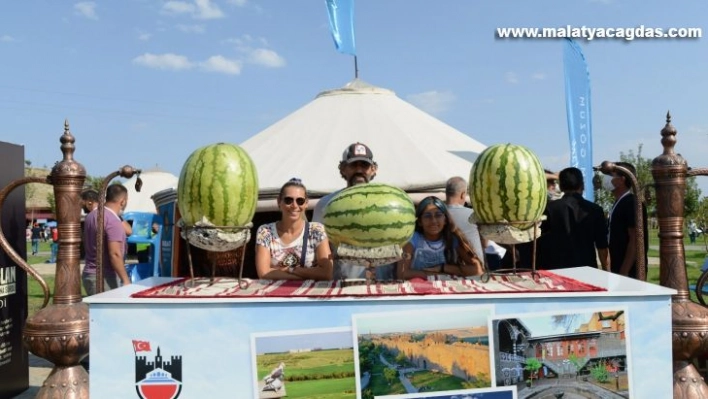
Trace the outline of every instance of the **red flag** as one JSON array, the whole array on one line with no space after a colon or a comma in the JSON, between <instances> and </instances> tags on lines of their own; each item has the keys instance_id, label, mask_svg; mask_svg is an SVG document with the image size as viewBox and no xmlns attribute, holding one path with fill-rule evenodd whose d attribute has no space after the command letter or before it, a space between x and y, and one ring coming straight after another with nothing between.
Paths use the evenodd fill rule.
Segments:
<instances>
[{"instance_id":1,"label":"red flag","mask_svg":"<svg viewBox=\"0 0 708 399\"><path fill-rule=\"evenodd\" d=\"M133 345L135 353L136 352L146 351L150 352L151 350L150 346L150 342L148 341L132 340Z\"/></svg>"}]
</instances>

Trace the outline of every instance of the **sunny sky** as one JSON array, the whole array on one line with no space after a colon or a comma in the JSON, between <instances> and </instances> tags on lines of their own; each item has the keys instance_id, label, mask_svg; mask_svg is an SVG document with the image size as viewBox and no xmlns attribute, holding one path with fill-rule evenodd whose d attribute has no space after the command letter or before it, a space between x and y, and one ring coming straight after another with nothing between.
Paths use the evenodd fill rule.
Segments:
<instances>
[{"instance_id":1,"label":"sunny sky","mask_svg":"<svg viewBox=\"0 0 708 399\"><path fill-rule=\"evenodd\" d=\"M353 57L337 53L330 36L324 0L197 0L45 1L5 1L0 19L0 117L3 122L1 140L26 146L26 158L38 166L50 166L60 159L58 140L66 117L77 140L76 159L85 165L90 175L106 175L126 163L147 169L156 166L178 175L185 158L197 147L221 141L240 143L312 100L321 91L342 86L353 78ZM561 48L560 40L496 40L495 28L583 26L594 28L646 27L657 28L707 28L708 3L696 1L673 3L651 0L512 0L503 2L456 0L356 0L355 24L360 76L366 82L393 90L399 96L486 145L509 142L525 145L535 151L546 168L557 170L568 166L569 159ZM677 149L693 167L706 167L703 156L708 149L708 114L704 111L708 80L700 77L708 68L708 38L694 39L598 39L580 42L591 74L594 165L644 144L644 155L653 158L661 153L659 133L669 109L679 132ZM708 192L708 178L699 182L705 196Z\"/></svg>"}]
</instances>

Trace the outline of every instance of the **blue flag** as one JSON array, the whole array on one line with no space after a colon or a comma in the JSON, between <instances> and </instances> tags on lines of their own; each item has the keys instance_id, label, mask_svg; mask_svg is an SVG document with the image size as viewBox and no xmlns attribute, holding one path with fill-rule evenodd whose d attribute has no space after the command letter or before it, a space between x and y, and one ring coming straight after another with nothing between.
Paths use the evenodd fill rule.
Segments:
<instances>
[{"instance_id":1,"label":"blue flag","mask_svg":"<svg viewBox=\"0 0 708 399\"><path fill-rule=\"evenodd\" d=\"M354 0L325 0L328 11L330 29L336 48L339 52L356 56L356 51L354 29Z\"/></svg>"},{"instance_id":2,"label":"blue flag","mask_svg":"<svg viewBox=\"0 0 708 399\"><path fill-rule=\"evenodd\" d=\"M590 98L590 85L589 74L585 58L578 44L567 37L564 41L564 49L563 53L567 118L570 146L570 166L576 167L582 171L584 178L584 198L590 201L594 201L594 194L592 180L593 175L591 107Z\"/></svg>"}]
</instances>

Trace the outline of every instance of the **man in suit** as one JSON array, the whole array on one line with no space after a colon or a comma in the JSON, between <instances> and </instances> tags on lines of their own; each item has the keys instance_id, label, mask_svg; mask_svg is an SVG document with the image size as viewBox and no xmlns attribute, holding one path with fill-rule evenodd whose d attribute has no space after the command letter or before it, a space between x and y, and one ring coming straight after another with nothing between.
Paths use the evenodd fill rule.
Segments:
<instances>
[{"instance_id":1,"label":"man in suit","mask_svg":"<svg viewBox=\"0 0 708 399\"><path fill-rule=\"evenodd\" d=\"M542 233L538 243L539 255L537 265L539 269L554 269L581 266L589 266L596 267L598 258L603 269L607 270L609 263L607 233L604 212L600 206L583 198L584 182L582 173L578 168L571 167L562 170L559 174L559 180L560 188L563 194L559 199L549 202L544 213L547 218L542 224Z\"/></svg>"}]
</instances>

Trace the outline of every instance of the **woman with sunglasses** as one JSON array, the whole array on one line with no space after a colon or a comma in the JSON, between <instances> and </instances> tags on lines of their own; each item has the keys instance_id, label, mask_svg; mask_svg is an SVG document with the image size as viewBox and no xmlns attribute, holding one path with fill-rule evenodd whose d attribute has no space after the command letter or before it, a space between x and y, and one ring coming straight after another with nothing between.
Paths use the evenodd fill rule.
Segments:
<instances>
[{"instance_id":1,"label":"woman with sunglasses","mask_svg":"<svg viewBox=\"0 0 708 399\"><path fill-rule=\"evenodd\" d=\"M483 268L478 256L451 220L444 202L436 197L430 196L423 199L419 204L416 211L416 222L415 231L411 239L403 248L403 258L398 264L398 276L403 279L424 278L432 274L447 274L461 276L474 276L483 274Z\"/></svg>"},{"instance_id":2,"label":"woman with sunglasses","mask_svg":"<svg viewBox=\"0 0 708 399\"><path fill-rule=\"evenodd\" d=\"M332 280L333 264L329 244L324 227L321 223L308 222L305 215L308 203L306 188L299 179L291 179L282 186L277 199L277 203L281 213L281 217L279 221L263 225L258 228L256 236L256 268L259 278L277 280Z\"/></svg>"}]
</instances>

